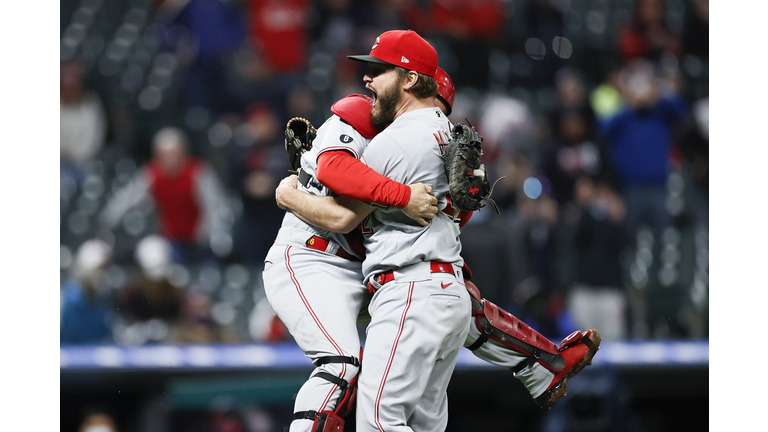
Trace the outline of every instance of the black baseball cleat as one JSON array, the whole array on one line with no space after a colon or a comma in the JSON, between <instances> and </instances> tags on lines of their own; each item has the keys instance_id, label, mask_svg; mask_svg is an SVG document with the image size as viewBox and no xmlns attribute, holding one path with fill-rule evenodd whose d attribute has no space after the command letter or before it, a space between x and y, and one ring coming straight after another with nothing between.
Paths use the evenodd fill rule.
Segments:
<instances>
[{"instance_id":1,"label":"black baseball cleat","mask_svg":"<svg viewBox=\"0 0 768 432\"><path fill-rule=\"evenodd\" d=\"M595 329L581 331L576 331L564 339L561 343L559 349L559 354L565 359L565 367L560 371L556 373L548 389L541 395L534 400L540 407L549 408L561 398L566 395L567 387L567 381L572 378L584 368L592 363L592 359L599 349L601 341L601 337Z\"/></svg>"}]
</instances>

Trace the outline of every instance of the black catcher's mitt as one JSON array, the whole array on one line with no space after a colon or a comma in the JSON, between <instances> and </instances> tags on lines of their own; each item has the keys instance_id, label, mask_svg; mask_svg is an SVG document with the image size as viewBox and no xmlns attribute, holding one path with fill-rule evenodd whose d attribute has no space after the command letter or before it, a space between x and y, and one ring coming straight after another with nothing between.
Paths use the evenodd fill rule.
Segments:
<instances>
[{"instance_id":1,"label":"black catcher's mitt","mask_svg":"<svg viewBox=\"0 0 768 432\"><path fill-rule=\"evenodd\" d=\"M293 117L287 124L285 132L285 148L288 155L291 172L297 173L301 166L301 155L312 148L312 143L316 136L316 128L306 119L299 117Z\"/></svg>"},{"instance_id":2,"label":"black catcher's mitt","mask_svg":"<svg viewBox=\"0 0 768 432\"><path fill-rule=\"evenodd\" d=\"M444 164L449 183L449 190L452 205L459 210L472 211L479 210L483 205L479 202L486 200L492 204L496 212L500 213L497 205L490 197L493 187L489 183L485 166L479 162L482 155L482 143L483 139L475 129L462 123L456 123L451 132L451 137L444 154ZM505 177L501 177L497 182Z\"/></svg>"}]
</instances>

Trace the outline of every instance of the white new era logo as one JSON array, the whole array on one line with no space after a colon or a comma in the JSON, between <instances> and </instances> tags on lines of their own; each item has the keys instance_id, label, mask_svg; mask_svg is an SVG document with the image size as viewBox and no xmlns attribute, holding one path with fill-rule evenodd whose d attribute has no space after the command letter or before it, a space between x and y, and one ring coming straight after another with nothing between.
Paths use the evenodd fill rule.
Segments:
<instances>
[{"instance_id":1,"label":"white new era logo","mask_svg":"<svg viewBox=\"0 0 768 432\"><path fill-rule=\"evenodd\" d=\"M409 61L406 57L402 56L401 61L403 63L409 63Z\"/></svg>"}]
</instances>

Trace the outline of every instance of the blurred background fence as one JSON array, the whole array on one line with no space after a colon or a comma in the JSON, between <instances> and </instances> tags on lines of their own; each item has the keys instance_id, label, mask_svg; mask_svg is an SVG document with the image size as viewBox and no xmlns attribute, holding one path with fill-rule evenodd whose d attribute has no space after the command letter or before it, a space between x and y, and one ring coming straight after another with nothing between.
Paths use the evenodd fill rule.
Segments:
<instances>
[{"instance_id":1,"label":"blurred background fence","mask_svg":"<svg viewBox=\"0 0 768 432\"><path fill-rule=\"evenodd\" d=\"M290 412L290 394L308 371L298 358L289 335L266 302L260 278L261 264L283 217L273 200L274 186L289 173L281 139L285 120L300 115L322 125L333 101L352 93L364 93L361 67L345 55L367 53L377 34L390 29L415 29L433 45L457 89L452 121L469 120L485 137L485 162L493 179L506 175L493 192L502 215L481 209L463 230L463 253L483 294L556 341L577 328L597 327L607 340L591 372L573 383L572 392L604 391L597 398L569 396L562 409L539 412L514 383L490 392L488 406L463 397L474 378L507 384L510 374L467 361L460 365L452 389L452 430L475 430L462 413L488 412L489 430L700 430L707 420L680 422L669 406L707 409L709 270L709 15L708 0L279 0L60 0L61 88L60 231L62 430L76 430L91 409L103 409L116 419L118 431L281 430ZM167 348L170 368L131 359L145 347ZM194 399L197 383L204 388L230 388L229 393L207 390ZM236 395L250 387L259 390L242 400Z\"/></svg>"}]
</instances>

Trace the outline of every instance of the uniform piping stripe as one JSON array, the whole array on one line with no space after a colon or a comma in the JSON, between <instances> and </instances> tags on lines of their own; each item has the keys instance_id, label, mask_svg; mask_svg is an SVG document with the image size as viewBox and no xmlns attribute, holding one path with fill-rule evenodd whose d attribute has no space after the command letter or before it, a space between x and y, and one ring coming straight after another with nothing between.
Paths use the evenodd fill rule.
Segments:
<instances>
[{"instance_id":1,"label":"uniform piping stripe","mask_svg":"<svg viewBox=\"0 0 768 432\"><path fill-rule=\"evenodd\" d=\"M360 156L357 151L350 147L344 146L331 146L323 149L318 152L318 157L319 159L319 155L325 153L323 152L332 151L337 151L341 150L345 151L350 152L353 154L356 159L360 159Z\"/></svg>"},{"instance_id":2,"label":"uniform piping stripe","mask_svg":"<svg viewBox=\"0 0 768 432\"><path fill-rule=\"evenodd\" d=\"M409 289L406 304L402 314L397 335L394 342L385 370L385 372L383 376L378 390L375 402L375 421L378 429L382 432L385 432L380 422L379 415L379 410L383 389L394 358L398 343L404 329L404 327L406 316L411 304L414 285L414 281L409 284Z\"/></svg>"},{"instance_id":3,"label":"uniform piping stripe","mask_svg":"<svg viewBox=\"0 0 768 432\"><path fill-rule=\"evenodd\" d=\"M341 349L326 330L316 315L304 294L292 268L290 262L290 254L291 246L287 246L285 250L285 261L287 269L299 296L318 327L335 349L340 356L345 355ZM338 387L335 383L332 387L317 412L324 410L330 399ZM346 363L341 363L342 367L341 376L338 378L344 378L346 371Z\"/></svg>"}]
</instances>

